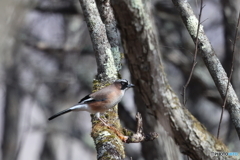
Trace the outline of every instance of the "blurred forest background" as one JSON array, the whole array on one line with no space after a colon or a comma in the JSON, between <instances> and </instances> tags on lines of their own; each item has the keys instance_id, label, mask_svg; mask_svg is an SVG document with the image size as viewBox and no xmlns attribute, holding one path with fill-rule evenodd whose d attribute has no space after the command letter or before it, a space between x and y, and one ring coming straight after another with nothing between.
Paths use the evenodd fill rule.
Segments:
<instances>
[{"instance_id":1,"label":"blurred forest background","mask_svg":"<svg viewBox=\"0 0 240 160\"><path fill-rule=\"evenodd\" d=\"M89 113L83 112L68 114L50 122L46 119L52 114L76 104L80 99L91 92L93 80L97 72L97 66L87 27L83 17L80 5L77 0L0 0L0 116L0 134L1 148L0 157L4 160L73 160L77 159L88 160L96 159L96 151L91 135L91 122ZM153 12L159 34L159 42L168 79L175 92L176 92L182 100L181 91L191 70L192 58L194 51L194 44L171 1L152 0ZM230 46L234 36L230 34L235 30L238 12L240 8L240 1L238 0L232 2L224 0L205 0L202 19L205 31L225 69L229 73L231 62L231 51ZM198 57L198 62L187 93L187 107L190 111L213 135L217 135L217 129L221 112L222 100L202 60ZM137 110L134 101L140 101L133 91L129 89L120 105L119 113L121 121L127 128L134 129L134 117ZM220 138L232 151L240 151L240 144L235 130L229 119L229 113L225 110L221 127ZM154 142L146 142L139 144L126 144L126 156L136 160L148 159L146 155L152 153L145 147L150 145ZM239 50L240 46L238 41L236 50L235 67L232 82L236 92L240 98L240 61ZM127 62L124 59L121 74L124 79L131 79L127 66ZM196 0L188 0L198 16L200 6ZM179 160L187 158L183 155L176 153Z\"/></svg>"}]
</instances>

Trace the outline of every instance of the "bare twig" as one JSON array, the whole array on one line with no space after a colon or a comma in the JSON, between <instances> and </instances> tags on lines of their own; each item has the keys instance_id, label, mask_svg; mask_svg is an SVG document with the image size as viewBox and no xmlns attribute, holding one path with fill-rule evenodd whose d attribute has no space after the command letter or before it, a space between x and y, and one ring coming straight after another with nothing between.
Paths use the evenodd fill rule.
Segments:
<instances>
[{"instance_id":1,"label":"bare twig","mask_svg":"<svg viewBox=\"0 0 240 160\"><path fill-rule=\"evenodd\" d=\"M109 126L108 127L114 131L123 142L130 143L137 143L145 141L151 141L155 140L158 136L158 133L154 132L149 132L151 133L145 134L143 132L143 127L141 114L138 112L136 115L137 127L137 131L138 132L134 133L128 131L126 132L131 134L125 135L118 131L116 128Z\"/></svg>"},{"instance_id":2,"label":"bare twig","mask_svg":"<svg viewBox=\"0 0 240 160\"><path fill-rule=\"evenodd\" d=\"M128 140L127 138L126 143L138 143L144 141L152 141L158 137L158 134L156 132L152 132L147 134L144 134L143 131L142 118L140 113L138 112L136 116L137 124L138 124L137 127L137 132L134 134L130 136L128 136Z\"/></svg>"},{"instance_id":3,"label":"bare twig","mask_svg":"<svg viewBox=\"0 0 240 160\"><path fill-rule=\"evenodd\" d=\"M221 62L220 62L215 53L212 46L204 32L203 28L200 27L199 34L199 38L198 49L201 53L201 55L205 64L209 71L220 94L223 100L226 96L226 108L228 109L231 119L231 120L235 127L238 134L239 139L240 137L240 103L238 98L230 82L229 84L227 97L226 95L226 91L228 82L228 78L226 73L222 66ZM195 17L190 5L187 1L183 0L172 0L174 4L178 9L182 19L192 38L194 40L196 39L197 21L198 21L196 17Z\"/></svg>"},{"instance_id":4,"label":"bare twig","mask_svg":"<svg viewBox=\"0 0 240 160\"><path fill-rule=\"evenodd\" d=\"M237 24L235 31L235 35L232 48L232 56L231 67L230 74L228 79L227 88L225 94L225 96L222 108L220 119L218 128L217 137L218 139L219 137L220 131L223 115L223 114L226 104L228 91L229 87L233 72L234 63L235 53L235 49L236 43L238 36L238 31L240 20L240 11L239 14Z\"/></svg>"},{"instance_id":5,"label":"bare twig","mask_svg":"<svg viewBox=\"0 0 240 160\"><path fill-rule=\"evenodd\" d=\"M196 66L197 62L198 46L198 39L199 31L201 23L200 24L202 13L202 11L204 7L203 4L203 0L201 0L201 4L200 11L198 19L198 25L196 38L195 43L195 48L193 61L191 71L189 75L188 79L186 83L183 87L183 103L185 106L187 101L186 98L186 90L189 84L193 74L195 66Z\"/></svg>"}]
</instances>

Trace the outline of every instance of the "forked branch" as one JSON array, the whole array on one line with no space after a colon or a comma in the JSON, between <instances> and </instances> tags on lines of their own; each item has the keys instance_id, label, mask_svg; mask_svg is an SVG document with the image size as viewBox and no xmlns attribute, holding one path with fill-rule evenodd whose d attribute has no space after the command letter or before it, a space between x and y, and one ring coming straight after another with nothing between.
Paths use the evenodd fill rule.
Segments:
<instances>
[{"instance_id":1,"label":"forked branch","mask_svg":"<svg viewBox=\"0 0 240 160\"><path fill-rule=\"evenodd\" d=\"M143 133L143 129L142 118L141 114L138 112L136 115L137 127L137 131L138 132L134 133L125 129L123 129L124 134L122 133L114 127L110 126L107 126L114 131L123 142L128 143L137 143L145 141L152 141L158 138L158 133L154 132L152 132L145 134Z\"/></svg>"}]
</instances>

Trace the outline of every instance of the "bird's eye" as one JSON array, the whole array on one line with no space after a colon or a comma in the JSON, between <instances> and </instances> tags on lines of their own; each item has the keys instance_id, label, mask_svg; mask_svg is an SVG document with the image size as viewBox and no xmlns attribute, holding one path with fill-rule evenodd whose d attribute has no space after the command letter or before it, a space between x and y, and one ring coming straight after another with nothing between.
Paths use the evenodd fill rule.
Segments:
<instances>
[{"instance_id":1,"label":"bird's eye","mask_svg":"<svg viewBox=\"0 0 240 160\"><path fill-rule=\"evenodd\" d=\"M121 85L125 85L126 83L125 82L121 82Z\"/></svg>"}]
</instances>

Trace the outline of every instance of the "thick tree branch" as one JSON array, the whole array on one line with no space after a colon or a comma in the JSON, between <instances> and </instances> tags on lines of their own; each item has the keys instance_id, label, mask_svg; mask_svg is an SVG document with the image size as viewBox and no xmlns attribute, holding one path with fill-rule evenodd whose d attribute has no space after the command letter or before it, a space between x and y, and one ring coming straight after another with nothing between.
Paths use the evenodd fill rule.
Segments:
<instances>
[{"instance_id":1,"label":"thick tree branch","mask_svg":"<svg viewBox=\"0 0 240 160\"><path fill-rule=\"evenodd\" d=\"M106 29L106 33L110 44L111 45L111 49L117 71L118 71L121 69L121 65L120 60L121 62L120 45L120 36L117 27L117 22L116 22L112 8L110 5L110 0L96 0L97 6L99 10L100 15L104 24L105 24Z\"/></svg>"},{"instance_id":2,"label":"thick tree branch","mask_svg":"<svg viewBox=\"0 0 240 160\"><path fill-rule=\"evenodd\" d=\"M117 79L117 71L113 56L111 51L111 47L109 43L107 38L105 26L101 19L96 5L95 0L79 0L84 14L85 20L87 24L91 38L95 54L98 67L98 72L97 79L94 83L94 90L97 90L106 85ZM97 119L92 115L93 128L91 134L95 142L99 160L106 159L110 159L119 160L124 158L125 154L123 144L121 140L115 135L113 131L102 125L102 123L98 123ZM111 109L103 115L108 118L108 123L112 124L118 129L120 129L120 123L118 118L117 106Z\"/></svg>"},{"instance_id":3,"label":"thick tree branch","mask_svg":"<svg viewBox=\"0 0 240 160\"><path fill-rule=\"evenodd\" d=\"M182 152L188 155L193 159L197 160L204 159L211 159L214 157L210 153L219 151L226 152L228 151L227 147L208 132L205 127L202 126L181 104L169 85L166 78L161 60L160 52L158 48L158 40L157 40L153 24L147 10L141 1L137 3L133 0L112 0L112 5L121 30L121 34L123 39L123 44L131 73L133 78L133 82L137 85L140 93L147 107L151 109L152 112L179 145ZM234 159L233 157L228 159Z\"/></svg>"},{"instance_id":4,"label":"thick tree branch","mask_svg":"<svg viewBox=\"0 0 240 160\"><path fill-rule=\"evenodd\" d=\"M94 0L86 1L88 0L79 0L83 11L85 20L87 24L90 34L95 54L98 67L98 75L97 79L100 79L106 81L106 80L111 81L117 78L117 71L114 63L114 59L112 55L111 48L107 38L105 26L102 21L99 14L96 4Z\"/></svg>"},{"instance_id":5,"label":"thick tree branch","mask_svg":"<svg viewBox=\"0 0 240 160\"><path fill-rule=\"evenodd\" d=\"M208 39L205 34L202 26L201 25L198 40L198 47L204 61L204 62L208 69L223 100L225 96L227 89L228 77L215 53ZM197 30L198 22L198 21L193 12L190 5L186 1L182 0L172 0L175 5L178 9L179 11L183 21L191 36L195 43ZM229 86L226 102L226 108L228 109L232 122L234 125L238 134L239 139L240 137L240 104L237 96L231 84Z\"/></svg>"}]
</instances>

